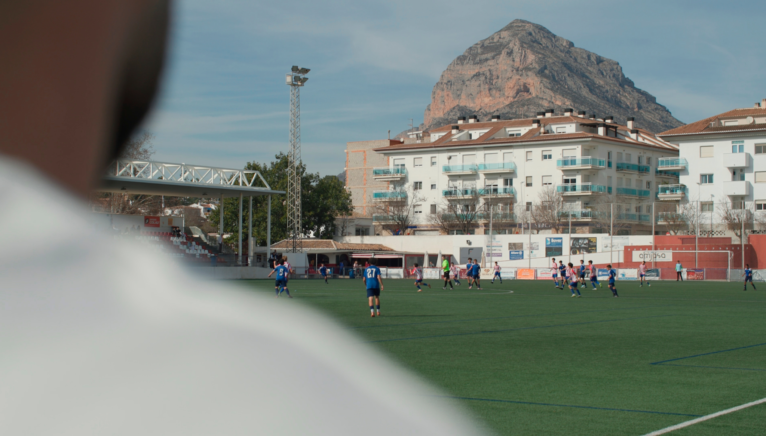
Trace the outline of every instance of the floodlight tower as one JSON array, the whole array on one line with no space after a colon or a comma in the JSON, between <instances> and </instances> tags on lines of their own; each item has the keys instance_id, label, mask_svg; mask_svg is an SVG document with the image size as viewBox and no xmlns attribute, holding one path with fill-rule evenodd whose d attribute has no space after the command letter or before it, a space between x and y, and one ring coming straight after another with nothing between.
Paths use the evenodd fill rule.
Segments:
<instances>
[{"instance_id":1,"label":"floodlight tower","mask_svg":"<svg viewBox=\"0 0 766 436\"><path fill-rule=\"evenodd\" d=\"M300 169L301 161L300 108L300 89L308 79L305 75L311 70L307 68L301 68L293 65L290 73L286 74L286 83L290 88L290 147L288 158L287 225L287 234L290 240L290 250L294 253L302 252L301 231L302 227L301 222L301 178Z\"/></svg>"}]
</instances>

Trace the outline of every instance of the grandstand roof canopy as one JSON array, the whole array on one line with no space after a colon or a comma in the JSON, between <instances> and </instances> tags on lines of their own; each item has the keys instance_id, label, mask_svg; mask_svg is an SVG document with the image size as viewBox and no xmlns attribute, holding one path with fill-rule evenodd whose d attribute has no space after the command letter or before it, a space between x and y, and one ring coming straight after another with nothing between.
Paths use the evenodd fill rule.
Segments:
<instances>
[{"instance_id":1,"label":"grandstand roof canopy","mask_svg":"<svg viewBox=\"0 0 766 436\"><path fill-rule=\"evenodd\" d=\"M258 171L229 169L181 164L121 159L115 161L110 165L97 190L104 192L118 192L134 194L161 195L184 197L237 197L241 194L245 196L278 195L286 192L273 190Z\"/></svg>"}]
</instances>

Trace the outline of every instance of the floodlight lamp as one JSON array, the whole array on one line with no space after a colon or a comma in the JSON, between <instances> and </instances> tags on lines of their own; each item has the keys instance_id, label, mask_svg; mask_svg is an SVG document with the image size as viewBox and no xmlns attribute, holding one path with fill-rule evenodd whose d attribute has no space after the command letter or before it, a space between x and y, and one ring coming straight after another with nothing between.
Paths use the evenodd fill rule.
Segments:
<instances>
[{"instance_id":1,"label":"floodlight lamp","mask_svg":"<svg viewBox=\"0 0 766 436\"><path fill-rule=\"evenodd\" d=\"M306 68L300 68L300 71L299 69L298 74L304 75L309 73L310 71L310 69Z\"/></svg>"},{"instance_id":2,"label":"floodlight lamp","mask_svg":"<svg viewBox=\"0 0 766 436\"><path fill-rule=\"evenodd\" d=\"M292 66L291 72L292 71L293 73L297 73L299 71L299 67L297 66Z\"/></svg>"},{"instance_id":3,"label":"floodlight lamp","mask_svg":"<svg viewBox=\"0 0 766 436\"><path fill-rule=\"evenodd\" d=\"M301 83L302 84L303 84L307 81L308 81L309 78L305 77L304 77L300 79Z\"/></svg>"}]
</instances>

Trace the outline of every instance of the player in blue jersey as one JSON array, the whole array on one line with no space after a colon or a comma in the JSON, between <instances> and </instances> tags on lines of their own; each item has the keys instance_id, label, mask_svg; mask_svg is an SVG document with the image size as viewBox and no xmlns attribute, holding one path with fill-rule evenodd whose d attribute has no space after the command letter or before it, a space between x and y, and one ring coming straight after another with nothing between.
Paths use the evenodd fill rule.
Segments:
<instances>
[{"instance_id":1,"label":"player in blue jersey","mask_svg":"<svg viewBox=\"0 0 766 436\"><path fill-rule=\"evenodd\" d=\"M579 282L577 276L577 272L573 264L568 262L567 274L569 278L569 287L573 297L581 298L581 295L578 286Z\"/></svg>"},{"instance_id":2,"label":"player in blue jersey","mask_svg":"<svg viewBox=\"0 0 766 436\"><path fill-rule=\"evenodd\" d=\"M272 274L276 273L276 277L275 286L276 297L279 297L282 291L286 292L289 298L292 298L287 287L287 277L289 273L288 269L284 265L284 260L279 260L278 265L269 273L268 277L271 277Z\"/></svg>"},{"instance_id":3,"label":"player in blue jersey","mask_svg":"<svg viewBox=\"0 0 766 436\"><path fill-rule=\"evenodd\" d=\"M327 269L323 263L322 263L319 269L319 271L324 280L326 284L328 284L328 280Z\"/></svg>"},{"instance_id":4,"label":"player in blue jersey","mask_svg":"<svg viewBox=\"0 0 766 436\"><path fill-rule=\"evenodd\" d=\"M592 260L589 260L588 269L590 276L590 281L594 290L596 289L596 285L601 286L597 279L597 268L593 264Z\"/></svg>"},{"instance_id":5,"label":"player in blue jersey","mask_svg":"<svg viewBox=\"0 0 766 436\"><path fill-rule=\"evenodd\" d=\"M564 289L565 286L568 285L568 281L567 266L563 264L563 263L562 259L561 261L560 259L558 268L559 270L559 274L561 278L561 289Z\"/></svg>"},{"instance_id":6,"label":"player in blue jersey","mask_svg":"<svg viewBox=\"0 0 766 436\"><path fill-rule=\"evenodd\" d=\"M468 257L468 262L466 265L466 276L468 280L469 289L472 289L473 281L473 267L472 258Z\"/></svg>"},{"instance_id":7,"label":"player in blue jersey","mask_svg":"<svg viewBox=\"0 0 766 436\"><path fill-rule=\"evenodd\" d=\"M744 277L744 289L742 290L746 291L747 289L747 284L749 281L755 291L757 289L756 288L753 282L752 270L751 269L749 264L746 264L746 268L743 273Z\"/></svg>"},{"instance_id":8,"label":"player in blue jersey","mask_svg":"<svg viewBox=\"0 0 766 436\"><path fill-rule=\"evenodd\" d=\"M412 271L412 275L414 275L415 279L415 283L414 283L418 290L418 293L422 291L421 285L423 285L427 286L431 289L431 285L423 282L423 274L422 270L416 262Z\"/></svg>"},{"instance_id":9,"label":"player in blue jersey","mask_svg":"<svg viewBox=\"0 0 766 436\"><path fill-rule=\"evenodd\" d=\"M579 272L579 282L581 285L581 287L586 287L586 283L585 279L586 273L586 267L584 262L581 258L579 268L578 274Z\"/></svg>"},{"instance_id":10,"label":"player in blue jersey","mask_svg":"<svg viewBox=\"0 0 766 436\"><path fill-rule=\"evenodd\" d=\"M366 286L368 301L371 313L371 317L375 317L377 312L377 316L381 316L380 311L380 293L384 288L381 277L380 269L376 265L378 261L374 258L369 259L369 266L364 270L363 282Z\"/></svg>"},{"instance_id":11,"label":"player in blue jersey","mask_svg":"<svg viewBox=\"0 0 766 436\"><path fill-rule=\"evenodd\" d=\"M477 287L477 289L481 290L482 289L480 283L480 267L477 262L477 259L473 259L472 270L473 276L473 280Z\"/></svg>"},{"instance_id":12,"label":"player in blue jersey","mask_svg":"<svg viewBox=\"0 0 766 436\"><path fill-rule=\"evenodd\" d=\"M616 271L613 269L611 264L610 264L608 265L607 265L609 277L608 282L609 289L612 291L614 297L618 297L615 281L616 281Z\"/></svg>"}]
</instances>

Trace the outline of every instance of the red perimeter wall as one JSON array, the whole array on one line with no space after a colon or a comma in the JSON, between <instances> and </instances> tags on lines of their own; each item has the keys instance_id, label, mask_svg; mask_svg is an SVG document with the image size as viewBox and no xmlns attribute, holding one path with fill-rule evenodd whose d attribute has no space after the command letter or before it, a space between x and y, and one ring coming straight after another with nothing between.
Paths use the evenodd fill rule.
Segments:
<instances>
[{"instance_id":1,"label":"red perimeter wall","mask_svg":"<svg viewBox=\"0 0 766 436\"><path fill-rule=\"evenodd\" d=\"M729 266L727 253L695 253L695 236L655 236L655 250L681 251L691 251L687 253L673 253L672 261L660 262L655 262L655 268L674 268L677 261L680 261L684 268L725 268ZM730 251L734 254L731 260L731 269L742 269L742 246L738 244L732 244L731 238L726 237L718 238L699 238L697 247L697 251ZM750 244L744 244L745 263L756 269L766 268L766 265L758 267L758 251L756 247L756 238L762 253L760 258L766 260L766 235L750 235ZM637 267L641 262L633 262L633 251L645 251L652 250L652 245L626 246L624 250L624 261L619 267L626 268Z\"/></svg>"}]
</instances>

